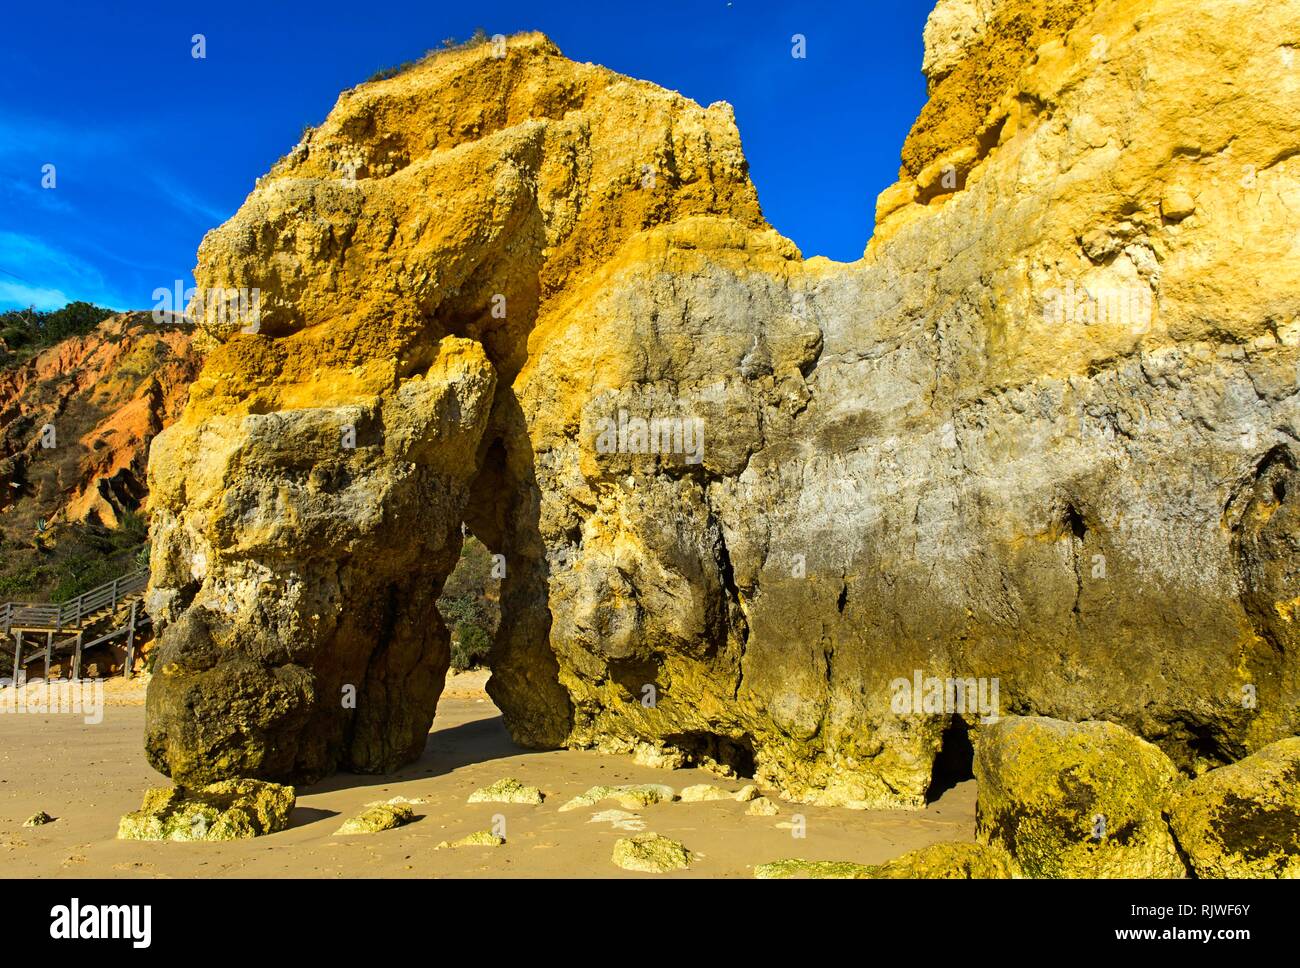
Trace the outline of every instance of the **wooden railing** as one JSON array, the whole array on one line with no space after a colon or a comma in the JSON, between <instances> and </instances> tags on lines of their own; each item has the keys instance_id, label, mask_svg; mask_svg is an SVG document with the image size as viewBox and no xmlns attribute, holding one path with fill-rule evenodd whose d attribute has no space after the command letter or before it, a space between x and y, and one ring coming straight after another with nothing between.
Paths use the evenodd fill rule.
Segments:
<instances>
[{"instance_id":1,"label":"wooden railing","mask_svg":"<svg viewBox=\"0 0 1300 968\"><path fill-rule=\"evenodd\" d=\"M42 603L8 602L0 607L0 628L7 632L13 629L40 631L51 630L57 632L78 630L102 617L105 612L114 610L121 603L134 597L147 586L149 573L147 568L139 568L88 591L65 603Z\"/></svg>"},{"instance_id":2,"label":"wooden railing","mask_svg":"<svg viewBox=\"0 0 1300 968\"><path fill-rule=\"evenodd\" d=\"M44 658L45 676L49 678L52 657L66 652L72 656L72 678L80 676L83 651L124 635L126 654L124 673L130 679L134 660L137 631L150 624L150 617L144 612L140 598L148 583L148 568L139 568L88 591L67 602L58 604L10 602L0 606L0 630L12 640L13 681L18 682L20 671L29 663ZM129 603L129 616L121 626L110 630L87 642L85 638L88 630ZM36 639L34 652L27 652L24 642L24 632L44 633L44 644ZM76 633L61 642L55 642L56 634Z\"/></svg>"}]
</instances>

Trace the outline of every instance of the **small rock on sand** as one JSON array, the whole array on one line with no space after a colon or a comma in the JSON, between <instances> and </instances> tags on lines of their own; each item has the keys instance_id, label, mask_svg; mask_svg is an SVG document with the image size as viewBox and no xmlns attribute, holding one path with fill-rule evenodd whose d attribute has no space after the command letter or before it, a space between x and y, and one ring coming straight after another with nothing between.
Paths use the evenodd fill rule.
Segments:
<instances>
[{"instance_id":1,"label":"small rock on sand","mask_svg":"<svg viewBox=\"0 0 1300 968\"><path fill-rule=\"evenodd\" d=\"M443 841L438 844L435 849L442 849L477 846L486 846L491 847L500 846L505 843L505 839L489 830L481 830L453 841Z\"/></svg>"},{"instance_id":2,"label":"small rock on sand","mask_svg":"<svg viewBox=\"0 0 1300 968\"><path fill-rule=\"evenodd\" d=\"M692 854L681 843L654 833L650 833L628 838L620 838L615 844L612 859L617 866L627 870L651 873L664 873L688 868Z\"/></svg>"},{"instance_id":3,"label":"small rock on sand","mask_svg":"<svg viewBox=\"0 0 1300 968\"><path fill-rule=\"evenodd\" d=\"M545 795L536 787L527 786L514 778L508 777L497 781L489 786L474 791L468 798L469 803L479 802L521 804L542 804Z\"/></svg>"},{"instance_id":4,"label":"small rock on sand","mask_svg":"<svg viewBox=\"0 0 1300 968\"><path fill-rule=\"evenodd\" d=\"M614 786L602 785L593 787L559 807L561 812L592 806L605 800L613 800L626 809L635 809L663 802L670 802L677 798L673 788L662 784L631 784Z\"/></svg>"},{"instance_id":5,"label":"small rock on sand","mask_svg":"<svg viewBox=\"0 0 1300 968\"><path fill-rule=\"evenodd\" d=\"M680 798L683 803L690 802L701 802L723 800L733 800L735 795L731 792L710 784L698 784L683 788L680 794Z\"/></svg>"},{"instance_id":6,"label":"small rock on sand","mask_svg":"<svg viewBox=\"0 0 1300 968\"><path fill-rule=\"evenodd\" d=\"M370 834L399 827L409 823L415 819L415 815L409 806L402 804L381 803L368 808L358 815L349 819L336 831L334 835Z\"/></svg>"}]
</instances>

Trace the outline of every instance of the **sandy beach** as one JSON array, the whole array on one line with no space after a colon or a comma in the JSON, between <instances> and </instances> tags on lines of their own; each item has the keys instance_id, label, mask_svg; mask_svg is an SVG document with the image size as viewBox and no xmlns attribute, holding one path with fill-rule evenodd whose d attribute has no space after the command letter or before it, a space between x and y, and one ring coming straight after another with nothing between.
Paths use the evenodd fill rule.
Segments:
<instances>
[{"instance_id":1,"label":"sandy beach","mask_svg":"<svg viewBox=\"0 0 1300 968\"><path fill-rule=\"evenodd\" d=\"M596 784L665 783L677 789L704 782L737 791L744 783L693 769L669 771L637 765L631 758L576 751L529 752L513 744L483 687L486 672L468 672L450 678L422 758L401 772L384 776L339 775L300 790L290 829L266 837L227 843L146 843L115 840L119 816L138 807L145 788L170 784L147 764L142 751L144 682L107 680L103 721L92 725L73 715L5 714L0 719L0 861L9 877L751 877L754 865L788 857L878 863L932 843L973 838L975 783L960 783L923 811L857 811L783 803L778 816L747 816L746 804L730 801L658 804L634 811L649 831L679 840L695 854L690 869L662 876L627 872L610 861L615 840L630 833L590 818L615 804L560 813L560 805ZM411 799L418 820L404 827L371 835L335 836L338 826L370 803L397 797ZM504 777L514 777L545 792L542 805L468 804L469 793ZM498 816L505 818L505 845L435 850L438 843L491 827ZM23 821L42 810L56 819L40 827L24 828ZM796 838L786 826L796 814L805 818L806 837Z\"/></svg>"}]
</instances>

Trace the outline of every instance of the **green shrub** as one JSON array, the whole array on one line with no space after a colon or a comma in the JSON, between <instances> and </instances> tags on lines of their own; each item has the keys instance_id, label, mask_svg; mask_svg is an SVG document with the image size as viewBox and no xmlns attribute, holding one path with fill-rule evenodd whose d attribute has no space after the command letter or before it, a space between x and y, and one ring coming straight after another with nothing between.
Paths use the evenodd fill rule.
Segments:
<instances>
[{"instance_id":1,"label":"green shrub","mask_svg":"<svg viewBox=\"0 0 1300 968\"><path fill-rule=\"evenodd\" d=\"M493 575L494 558L479 541L471 536L464 541L458 563L446 582L437 606L451 634L451 666L458 671L486 664L499 624L499 579Z\"/></svg>"},{"instance_id":2,"label":"green shrub","mask_svg":"<svg viewBox=\"0 0 1300 968\"><path fill-rule=\"evenodd\" d=\"M37 564L23 569L15 573L0 577L0 602L11 600L20 599L36 591L48 582L52 578L51 570L43 564Z\"/></svg>"},{"instance_id":3,"label":"green shrub","mask_svg":"<svg viewBox=\"0 0 1300 968\"><path fill-rule=\"evenodd\" d=\"M468 623L462 623L452 632L451 645L451 668L457 672L486 665L490 654L492 639L488 631L480 626Z\"/></svg>"}]
</instances>

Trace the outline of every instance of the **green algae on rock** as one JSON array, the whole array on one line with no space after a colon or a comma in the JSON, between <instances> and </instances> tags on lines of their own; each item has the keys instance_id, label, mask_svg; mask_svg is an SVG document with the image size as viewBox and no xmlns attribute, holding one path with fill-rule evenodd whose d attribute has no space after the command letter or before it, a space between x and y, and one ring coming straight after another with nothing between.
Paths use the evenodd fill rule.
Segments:
<instances>
[{"instance_id":1,"label":"green algae on rock","mask_svg":"<svg viewBox=\"0 0 1300 968\"><path fill-rule=\"evenodd\" d=\"M397 803L378 803L370 806L361 813L345 821L335 833L335 836L361 834L370 834L406 825L415 819L415 814L408 805Z\"/></svg>"},{"instance_id":2,"label":"green algae on rock","mask_svg":"<svg viewBox=\"0 0 1300 968\"><path fill-rule=\"evenodd\" d=\"M1190 783L1172 805L1170 823L1179 844L1198 877L1257 878L1300 878L1300 737L1278 741L1234 764L1207 772Z\"/></svg>"},{"instance_id":3,"label":"green algae on rock","mask_svg":"<svg viewBox=\"0 0 1300 968\"><path fill-rule=\"evenodd\" d=\"M1029 877L1182 877L1187 874L1162 812L1181 782L1173 763L1160 749L1110 722L1071 723L1040 717L1006 717L980 730L974 764L978 784L977 837L981 843L1006 848Z\"/></svg>"},{"instance_id":4,"label":"green algae on rock","mask_svg":"<svg viewBox=\"0 0 1300 968\"><path fill-rule=\"evenodd\" d=\"M754 868L754 878L760 879L870 879L872 868L867 865L841 861L812 861L796 858L792 858L759 865Z\"/></svg>"},{"instance_id":5,"label":"green algae on rock","mask_svg":"<svg viewBox=\"0 0 1300 968\"><path fill-rule=\"evenodd\" d=\"M480 802L495 803L526 804L534 805L542 803L545 796L537 787L527 786L511 776L497 781L489 786L476 790L468 797L467 802L472 803Z\"/></svg>"},{"instance_id":6,"label":"green algae on rock","mask_svg":"<svg viewBox=\"0 0 1300 968\"><path fill-rule=\"evenodd\" d=\"M1018 872L1012 859L1002 850L977 843L941 843L912 851L879 865L866 865L843 861L810 861L799 859L787 859L757 866L754 870L754 877L760 879L994 879L1016 877Z\"/></svg>"},{"instance_id":7,"label":"green algae on rock","mask_svg":"<svg viewBox=\"0 0 1300 968\"><path fill-rule=\"evenodd\" d=\"M51 823L56 819L44 811L38 811L21 824L24 827L33 827L42 826Z\"/></svg>"},{"instance_id":8,"label":"green algae on rock","mask_svg":"<svg viewBox=\"0 0 1300 968\"><path fill-rule=\"evenodd\" d=\"M1019 872L1013 860L1003 849L978 843L946 842L912 851L874 867L871 876L878 879L995 879L1017 877Z\"/></svg>"},{"instance_id":9,"label":"green algae on rock","mask_svg":"<svg viewBox=\"0 0 1300 968\"><path fill-rule=\"evenodd\" d=\"M650 873L665 873L688 868L693 854L679 842L655 833L647 833L628 838L621 838L615 843L612 857L613 863L626 870Z\"/></svg>"},{"instance_id":10,"label":"green algae on rock","mask_svg":"<svg viewBox=\"0 0 1300 968\"><path fill-rule=\"evenodd\" d=\"M219 841L252 838L285 829L296 800L294 787L250 779L220 781L194 790L182 787L149 789L145 794L141 809L124 815L120 820L117 838L125 840Z\"/></svg>"}]
</instances>

